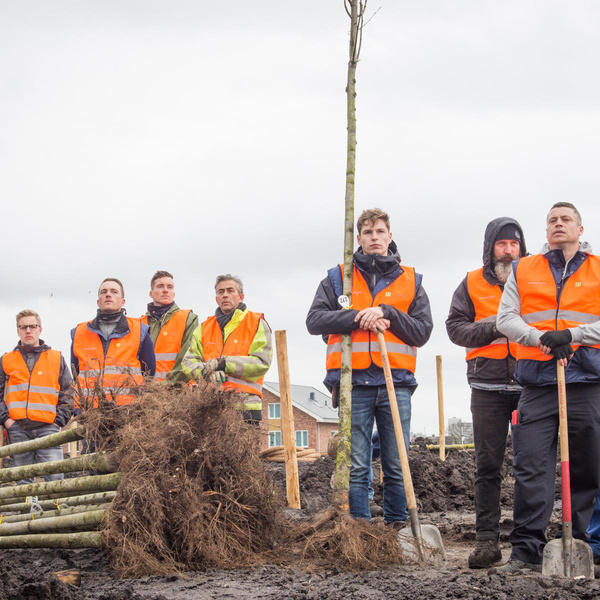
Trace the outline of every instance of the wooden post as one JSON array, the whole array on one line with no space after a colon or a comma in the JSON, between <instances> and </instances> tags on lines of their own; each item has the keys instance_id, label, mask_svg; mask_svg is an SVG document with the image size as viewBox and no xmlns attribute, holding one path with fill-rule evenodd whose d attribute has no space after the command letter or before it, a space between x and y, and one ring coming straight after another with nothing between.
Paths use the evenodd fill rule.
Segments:
<instances>
[{"instance_id":1,"label":"wooden post","mask_svg":"<svg viewBox=\"0 0 600 600\"><path fill-rule=\"evenodd\" d=\"M445 462L445 426L444 409L443 390L442 367L442 356L437 354L436 359L437 385L438 397L439 428L439 455L441 460Z\"/></svg>"},{"instance_id":2,"label":"wooden post","mask_svg":"<svg viewBox=\"0 0 600 600\"><path fill-rule=\"evenodd\" d=\"M5 429L3 425L0 425L0 447L1 449L4 445L4 435ZM0 469L4 468L4 458L0 456Z\"/></svg>"},{"instance_id":3,"label":"wooden post","mask_svg":"<svg viewBox=\"0 0 600 600\"><path fill-rule=\"evenodd\" d=\"M282 436L286 460L286 479L287 499L289 507L301 509L300 501L298 467L295 438L295 432L289 375L286 334L286 330L279 330L275 332L279 379L279 387L281 407L281 420Z\"/></svg>"}]
</instances>

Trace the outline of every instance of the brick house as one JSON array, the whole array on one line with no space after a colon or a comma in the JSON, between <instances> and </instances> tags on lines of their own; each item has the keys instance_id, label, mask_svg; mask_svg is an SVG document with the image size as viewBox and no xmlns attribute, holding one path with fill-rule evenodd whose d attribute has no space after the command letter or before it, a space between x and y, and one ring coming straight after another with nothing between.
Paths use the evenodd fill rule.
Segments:
<instances>
[{"instance_id":1,"label":"brick house","mask_svg":"<svg viewBox=\"0 0 600 600\"><path fill-rule=\"evenodd\" d=\"M322 453L326 453L329 440L338 429L338 410L331 407L331 397L309 386L291 385L292 404L297 447L313 448ZM265 448L282 445L281 428L281 408L279 390L279 384L274 382L263 382L263 403L261 427L262 432L261 447Z\"/></svg>"}]
</instances>

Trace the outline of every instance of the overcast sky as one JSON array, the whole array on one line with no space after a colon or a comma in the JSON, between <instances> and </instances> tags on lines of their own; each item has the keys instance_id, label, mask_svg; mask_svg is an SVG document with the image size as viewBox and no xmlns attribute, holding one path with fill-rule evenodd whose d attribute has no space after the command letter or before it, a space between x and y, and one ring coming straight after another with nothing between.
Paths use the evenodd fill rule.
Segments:
<instances>
[{"instance_id":1,"label":"overcast sky","mask_svg":"<svg viewBox=\"0 0 600 600\"><path fill-rule=\"evenodd\" d=\"M97 286L106 275L123 280L129 316L145 313L151 275L159 268L174 272L178 303L205 318L214 312L214 277L227 271L243 277L249 309L263 311L273 329L286 329L292 382L322 388L325 346L306 332L304 320L316 288L328 269L342 260L346 138L346 79L349 21L341 0L170 1L0 0L0 196L2 204L0 327L0 351L10 351L17 341L14 316L21 308L36 308L43 318L43 339L68 354L70 328L95 316ZM600 248L600 69L600 5L597 1L370 0L362 50L357 76L357 135L356 214L375 205L388 211L403 262L423 274L436 323L431 340L419 353L417 375L420 385L413 398L413 431L437 432L436 354L443 355L446 417L470 418L464 350L449 343L444 326L452 293L467 271L480 267L483 232L488 221L505 214L521 221L530 251L538 251L544 240L544 217L554 201L573 201L583 214L586 240ZM266 379L277 381L276 365Z\"/></svg>"}]
</instances>

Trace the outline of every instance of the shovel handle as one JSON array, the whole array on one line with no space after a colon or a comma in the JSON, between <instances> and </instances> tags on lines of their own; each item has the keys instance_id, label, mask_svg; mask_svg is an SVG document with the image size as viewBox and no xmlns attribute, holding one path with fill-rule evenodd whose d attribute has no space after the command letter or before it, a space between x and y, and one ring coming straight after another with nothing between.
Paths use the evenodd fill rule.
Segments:
<instances>
[{"instance_id":1,"label":"shovel handle","mask_svg":"<svg viewBox=\"0 0 600 600\"><path fill-rule=\"evenodd\" d=\"M568 431L567 408L566 387L564 366L557 361L557 374L559 409L559 425L561 464L562 508L562 519L563 523L572 523L571 504L570 469L569 454Z\"/></svg>"},{"instance_id":2,"label":"shovel handle","mask_svg":"<svg viewBox=\"0 0 600 600\"><path fill-rule=\"evenodd\" d=\"M416 499L409 466L408 457L405 445L404 440L401 422L389 360L387 349L383 333L378 331L377 336L386 384L396 439L399 453L408 509L410 510L416 508Z\"/></svg>"}]
</instances>

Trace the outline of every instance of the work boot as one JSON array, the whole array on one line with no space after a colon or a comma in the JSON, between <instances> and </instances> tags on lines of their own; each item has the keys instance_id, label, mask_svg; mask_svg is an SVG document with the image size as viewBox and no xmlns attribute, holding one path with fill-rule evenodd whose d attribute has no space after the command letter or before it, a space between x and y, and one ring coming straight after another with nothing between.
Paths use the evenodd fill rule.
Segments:
<instances>
[{"instance_id":1,"label":"work boot","mask_svg":"<svg viewBox=\"0 0 600 600\"><path fill-rule=\"evenodd\" d=\"M542 565L540 564L528 563L511 557L508 562L498 567L493 567L488 570L488 575L497 574L515 574L525 570L531 570L535 572L541 573L542 569Z\"/></svg>"},{"instance_id":2,"label":"work boot","mask_svg":"<svg viewBox=\"0 0 600 600\"><path fill-rule=\"evenodd\" d=\"M370 501L369 499L369 506L371 517L378 517L383 515L383 508L378 505L372 498Z\"/></svg>"},{"instance_id":3,"label":"work boot","mask_svg":"<svg viewBox=\"0 0 600 600\"><path fill-rule=\"evenodd\" d=\"M497 540L482 540L477 542L476 548L470 555L468 559L468 565L470 569L474 569L489 568L492 564L501 560L502 559L502 555L499 543Z\"/></svg>"}]
</instances>

